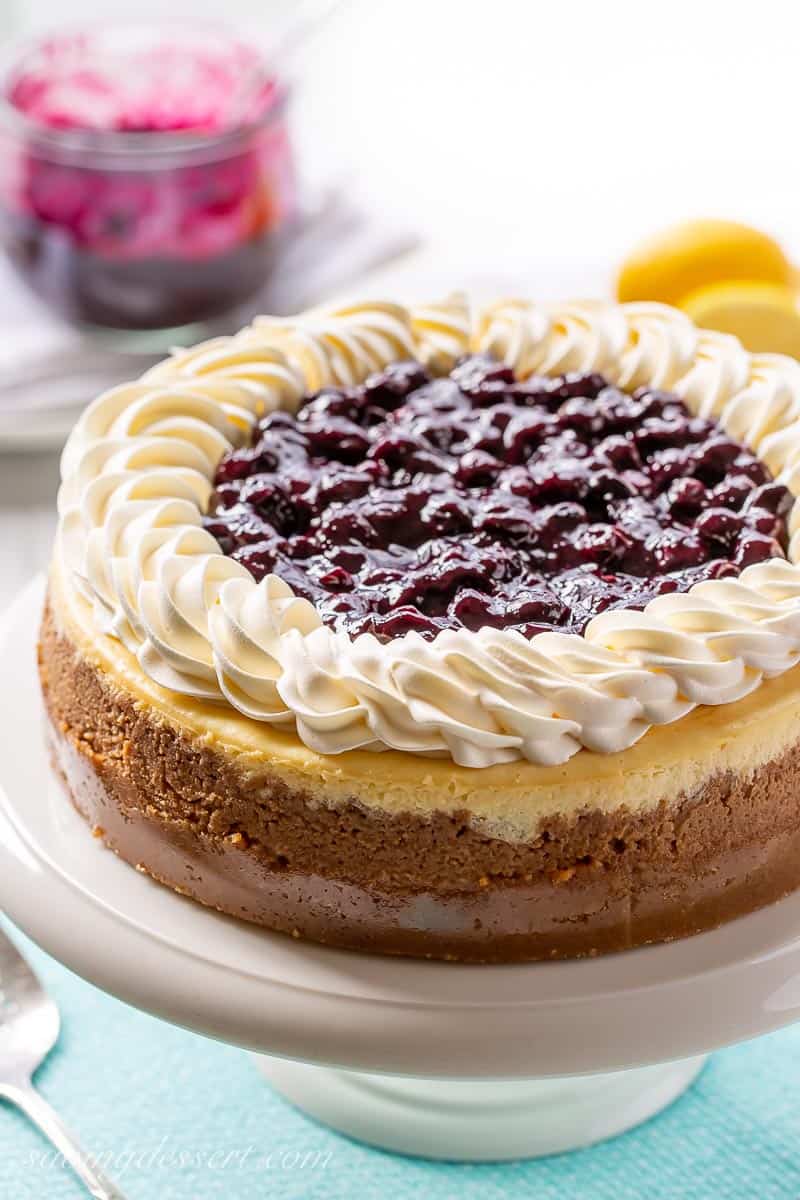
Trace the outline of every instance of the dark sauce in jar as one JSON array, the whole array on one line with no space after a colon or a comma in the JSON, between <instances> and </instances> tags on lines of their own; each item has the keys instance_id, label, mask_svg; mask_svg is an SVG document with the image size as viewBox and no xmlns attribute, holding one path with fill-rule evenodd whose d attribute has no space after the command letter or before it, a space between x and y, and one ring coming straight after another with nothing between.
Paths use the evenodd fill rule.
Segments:
<instances>
[{"instance_id":1,"label":"dark sauce in jar","mask_svg":"<svg viewBox=\"0 0 800 1200\"><path fill-rule=\"evenodd\" d=\"M43 40L19 60L5 80L0 202L4 248L28 284L69 320L119 328L150 329L181 325L221 314L254 295L269 274L278 235L295 206L295 178L286 124L286 94L257 50L221 32L168 26L168 34L133 26Z\"/></svg>"}]
</instances>

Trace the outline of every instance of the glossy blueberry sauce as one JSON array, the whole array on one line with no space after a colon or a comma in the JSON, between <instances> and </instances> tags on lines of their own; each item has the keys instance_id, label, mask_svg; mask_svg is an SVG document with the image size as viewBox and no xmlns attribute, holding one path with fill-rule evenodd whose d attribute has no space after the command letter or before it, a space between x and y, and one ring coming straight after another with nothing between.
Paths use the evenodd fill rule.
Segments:
<instances>
[{"instance_id":1,"label":"glossy blueberry sauce","mask_svg":"<svg viewBox=\"0 0 800 1200\"><path fill-rule=\"evenodd\" d=\"M296 416L277 411L260 421L252 447L227 455L219 465L207 525L225 552L246 565L258 580L273 571L317 606L326 624L354 635L369 631L384 640L413 630L430 637L444 629L511 628L526 636L552 629L581 633L594 615L620 606L640 608L660 593L686 590L698 581L736 575L747 565L785 552L790 494L747 449L726 435L714 422L692 416L679 397L645 387L627 395L596 373L516 381L510 369L485 356L464 359L448 377L433 379L415 362L396 363L355 389L327 389L306 399Z\"/></svg>"}]
</instances>

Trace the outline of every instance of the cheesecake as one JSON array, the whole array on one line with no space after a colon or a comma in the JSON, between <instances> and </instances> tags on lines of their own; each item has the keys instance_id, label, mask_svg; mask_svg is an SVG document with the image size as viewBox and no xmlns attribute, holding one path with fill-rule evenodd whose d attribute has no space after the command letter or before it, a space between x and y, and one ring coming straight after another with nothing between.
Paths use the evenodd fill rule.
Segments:
<instances>
[{"instance_id":1,"label":"cheesecake","mask_svg":"<svg viewBox=\"0 0 800 1200\"><path fill-rule=\"evenodd\" d=\"M197 902L291 936L357 950L476 962L519 961L594 955L697 933L779 899L800 885L800 813L795 797L800 761L800 508L800 364L779 355L749 355L733 337L696 328L683 313L658 304L505 300L481 309L458 294L430 305L365 302L281 319L262 317L238 334L178 351L138 380L104 393L81 416L63 454L59 525L38 652L50 748L70 799L100 840L139 870Z\"/></svg>"}]
</instances>

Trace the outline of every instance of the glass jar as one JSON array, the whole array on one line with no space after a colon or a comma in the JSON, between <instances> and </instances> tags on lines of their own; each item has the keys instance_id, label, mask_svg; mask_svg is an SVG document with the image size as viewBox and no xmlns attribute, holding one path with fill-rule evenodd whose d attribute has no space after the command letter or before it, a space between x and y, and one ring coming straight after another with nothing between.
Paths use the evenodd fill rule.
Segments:
<instances>
[{"instance_id":1,"label":"glass jar","mask_svg":"<svg viewBox=\"0 0 800 1200\"><path fill-rule=\"evenodd\" d=\"M22 278L65 317L80 323L138 330L180 326L224 313L256 294L270 272L277 238L295 208L295 176L286 119L286 91L257 51L220 29L169 23L156 27L128 25L58 35L39 41L16 59L2 81L0 120L0 217L3 246Z\"/></svg>"}]
</instances>

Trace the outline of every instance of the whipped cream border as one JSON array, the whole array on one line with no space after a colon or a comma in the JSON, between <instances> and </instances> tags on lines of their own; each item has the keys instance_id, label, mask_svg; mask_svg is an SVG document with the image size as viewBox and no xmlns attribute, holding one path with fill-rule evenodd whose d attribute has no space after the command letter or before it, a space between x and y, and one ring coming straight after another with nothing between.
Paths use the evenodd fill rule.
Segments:
<instances>
[{"instance_id":1,"label":"whipped cream border","mask_svg":"<svg viewBox=\"0 0 800 1200\"><path fill-rule=\"evenodd\" d=\"M528 640L512 630L444 631L429 643L413 633L383 644L368 634L352 639L325 626L315 608L274 575L257 584L245 566L225 556L202 524L218 461L229 449L246 444L259 417L277 408L295 410L305 393L327 386L352 386L392 361L415 357L442 374L465 352L490 350L520 376L596 370L627 390L645 384L675 391L696 414L716 418L727 432L754 450L779 481L800 497L800 363L781 355L748 354L734 337L698 329L679 311L653 302L618 305L589 301L548 305L510 298L473 315L465 297L458 293L439 303L409 308L391 302L366 302L284 319L260 317L239 333L177 352L135 382L107 391L88 406L63 451L57 550L74 585L92 606L97 631L123 641L148 677L170 691L229 705L250 719L292 728L308 747L323 754L389 749L442 757L473 769L520 759L544 765L562 764L582 748L609 754L630 747L652 726L679 720L696 706L732 703L800 660L800 498L791 511L789 556L746 567L737 579L706 581L683 593L660 596L640 611L621 609L596 616L582 636L548 631Z\"/></svg>"}]
</instances>

